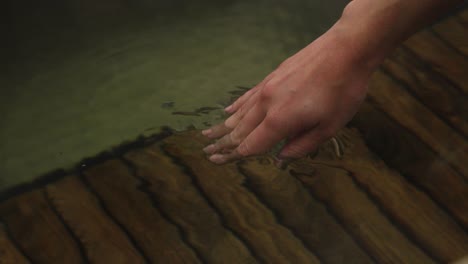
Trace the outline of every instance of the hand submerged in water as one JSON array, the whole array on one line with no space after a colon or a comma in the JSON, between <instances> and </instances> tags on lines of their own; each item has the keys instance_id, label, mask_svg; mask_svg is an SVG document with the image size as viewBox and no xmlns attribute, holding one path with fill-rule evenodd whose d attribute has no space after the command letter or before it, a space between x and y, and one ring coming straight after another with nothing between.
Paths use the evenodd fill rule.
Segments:
<instances>
[{"instance_id":1,"label":"hand submerged in water","mask_svg":"<svg viewBox=\"0 0 468 264\"><path fill-rule=\"evenodd\" d=\"M236 159L266 152L283 139L288 140L276 158L280 160L302 157L315 150L319 144L331 137L353 117L365 96L370 76L381 61L402 41L423 26L462 2L461 0L432 0L428 1L406 0L385 1L353 0L347 5L341 17L333 27L318 39L293 56L289 58L259 84L241 97L225 110L232 115L223 123L202 132L207 137L218 140L204 149L212 162L220 164Z\"/></svg>"},{"instance_id":2,"label":"hand submerged in water","mask_svg":"<svg viewBox=\"0 0 468 264\"><path fill-rule=\"evenodd\" d=\"M231 116L223 123L203 131L204 136L219 140L203 149L209 155L212 162L219 164L244 157L264 153L284 139L288 140L278 155L279 160L302 157L315 150L319 144L330 138L352 118L365 97L368 81L373 69L353 57L352 50L346 47L347 43L335 36L332 31L324 35L296 54L285 61L259 84L247 92L226 109Z\"/></svg>"},{"instance_id":3,"label":"hand submerged in water","mask_svg":"<svg viewBox=\"0 0 468 264\"><path fill-rule=\"evenodd\" d=\"M357 111L366 94L368 81L374 68L354 54L347 42L339 37L333 29L285 61L259 84L247 92L226 109L231 116L223 123L203 131L204 136L219 140L203 149L209 155L212 162L219 164L251 155L261 154L268 151L283 139L287 139L286 143L278 155L279 160L302 157L315 150L319 144L330 138L349 121Z\"/></svg>"}]
</instances>

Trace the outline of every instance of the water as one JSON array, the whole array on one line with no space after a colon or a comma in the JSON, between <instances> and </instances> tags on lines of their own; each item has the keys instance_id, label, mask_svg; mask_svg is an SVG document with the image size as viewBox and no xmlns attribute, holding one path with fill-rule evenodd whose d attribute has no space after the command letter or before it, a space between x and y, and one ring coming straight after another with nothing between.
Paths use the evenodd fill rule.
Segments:
<instances>
[{"instance_id":1,"label":"water","mask_svg":"<svg viewBox=\"0 0 468 264\"><path fill-rule=\"evenodd\" d=\"M223 117L222 110L213 110L206 114L192 115L174 115L173 112L191 112L201 107L222 107L232 99L232 91L240 91L235 86L250 87L259 81L282 61L321 34L338 18L346 1L323 2L318 0L268 1L264 0L212 1L160 1L142 0L134 1L112 0L20 1L9 0L1 9L3 33L0 55L3 63L0 73L0 190L16 184L29 181L42 174L57 168L69 168L80 160L142 134L154 134L162 125L181 130L190 125L202 128L220 121Z\"/></svg>"}]
</instances>

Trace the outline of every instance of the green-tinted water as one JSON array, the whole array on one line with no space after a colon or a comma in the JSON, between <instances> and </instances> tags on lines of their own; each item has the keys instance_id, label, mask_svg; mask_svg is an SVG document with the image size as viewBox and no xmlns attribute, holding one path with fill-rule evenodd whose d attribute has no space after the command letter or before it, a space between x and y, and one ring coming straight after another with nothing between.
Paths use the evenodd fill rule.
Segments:
<instances>
[{"instance_id":1,"label":"green-tinted water","mask_svg":"<svg viewBox=\"0 0 468 264\"><path fill-rule=\"evenodd\" d=\"M30 1L29 3L10 0L2 9L3 40L0 55L2 59L0 109L0 189L32 179L55 168L69 167L84 157L93 155L105 149L141 134L152 134L165 125L179 130L191 125L202 128L223 118L222 111L218 110L196 116L173 115L172 112L189 112L204 106L221 107L229 101L236 86L251 86L259 81L282 61L325 31L336 19L347 1L326 2L317 0L268 1L264 0L213 1L105 0Z\"/></svg>"}]
</instances>

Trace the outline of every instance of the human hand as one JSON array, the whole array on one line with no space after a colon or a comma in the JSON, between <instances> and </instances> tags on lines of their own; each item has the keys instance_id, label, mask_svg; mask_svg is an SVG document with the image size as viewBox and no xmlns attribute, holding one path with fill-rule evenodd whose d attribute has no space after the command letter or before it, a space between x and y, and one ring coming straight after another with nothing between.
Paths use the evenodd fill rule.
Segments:
<instances>
[{"instance_id":1,"label":"human hand","mask_svg":"<svg viewBox=\"0 0 468 264\"><path fill-rule=\"evenodd\" d=\"M232 114L224 123L212 127L202 132L207 137L218 140L204 149L212 162L219 164L244 157L263 153L269 150L284 138L288 140L278 155L279 160L302 157L315 150L319 144L331 137L353 117L366 94L368 81L374 68L360 58L345 39L340 37L337 31L331 30L321 37L285 61L260 83L235 101L232 105L225 109L227 113Z\"/></svg>"}]
</instances>

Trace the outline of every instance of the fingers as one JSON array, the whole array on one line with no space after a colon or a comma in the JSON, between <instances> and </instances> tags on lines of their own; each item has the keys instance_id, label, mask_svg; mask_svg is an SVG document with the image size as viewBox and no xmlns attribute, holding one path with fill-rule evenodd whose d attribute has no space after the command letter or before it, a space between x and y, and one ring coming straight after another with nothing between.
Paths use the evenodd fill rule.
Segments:
<instances>
[{"instance_id":1,"label":"fingers","mask_svg":"<svg viewBox=\"0 0 468 264\"><path fill-rule=\"evenodd\" d=\"M308 131L288 141L287 143L282 149L278 155L278 159L280 160L295 159L303 157L312 152L316 150L320 143L323 142L326 137L321 130L317 126Z\"/></svg>"},{"instance_id":2,"label":"fingers","mask_svg":"<svg viewBox=\"0 0 468 264\"><path fill-rule=\"evenodd\" d=\"M258 91L259 87L259 85L256 86L245 93L240 97L235 100L232 104L225 108L225 111L230 114L234 113L235 112L254 94Z\"/></svg>"},{"instance_id":3,"label":"fingers","mask_svg":"<svg viewBox=\"0 0 468 264\"><path fill-rule=\"evenodd\" d=\"M256 106L258 102L257 98L259 94L253 94L241 108L232 115L225 121L225 125L231 127L236 127L243 118L249 112Z\"/></svg>"},{"instance_id":4,"label":"fingers","mask_svg":"<svg viewBox=\"0 0 468 264\"><path fill-rule=\"evenodd\" d=\"M258 84L240 97L233 103L229 106L225 108L225 111L230 114L237 112L249 99L250 98L260 90L264 85L266 83L274 76L274 72L273 72L264 79Z\"/></svg>"},{"instance_id":5,"label":"fingers","mask_svg":"<svg viewBox=\"0 0 468 264\"><path fill-rule=\"evenodd\" d=\"M265 113L261 111L260 106L256 106L255 111L250 111L237 128L214 144L210 145L203 150L207 153L212 154L209 158L213 163L221 164L244 157L263 153L272 148L275 144L283 139L287 136L288 130L284 123L275 121L267 117ZM235 148L231 151L225 151L230 148ZM242 140L243 135L247 136ZM230 135L235 131L234 135Z\"/></svg>"},{"instance_id":6,"label":"fingers","mask_svg":"<svg viewBox=\"0 0 468 264\"><path fill-rule=\"evenodd\" d=\"M229 133L225 135L215 143L210 145L203 149L207 154L213 154L222 151L226 149L232 149L237 147L257 126L261 123L265 116L265 114L262 110L257 104L254 108L249 111L238 125Z\"/></svg>"},{"instance_id":7,"label":"fingers","mask_svg":"<svg viewBox=\"0 0 468 264\"><path fill-rule=\"evenodd\" d=\"M213 139L221 137L231 132L233 128L234 127L228 127L224 124L226 123L224 122L202 131L202 134L207 137L211 139Z\"/></svg>"},{"instance_id":8,"label":"fingers","mask_svg":"<svg viewBox=\"0 0 468 264\"><path fill-rule=\"evenodd\" d=\"M237 160L243 157L237 152L237 150L233 150L233 151L229 153L217 154L211 155L209 158L210 161L216 164L223 164L233 160Z\"/></svg>"},{"instance_id":9,"label":"fingers","mask_svg":"<svg viewBox=\"0 0 468 264\"><path fill-rule=\"evenodd\" d=\"M278 121L267 116L258 127L253 130L237 148L238 153L245 157L246 156L254 155L264 153L271 149L275 144L279 142L283 139L287 137L289 128L287 124Z\"/></svg>"},{"instance_id":10,"label":"fingers","mask_svg":"<svg viewBox=\"0 0 468 264\"><path fill-rule=\"evenodd\" d=\"M258 94L252 94L240 109L237 111L226 120L222 123L212 127L209 129L202 131L202 134L212 139L219 138L224 136L230 133L233 129L237 127L240 122L248 112L250 112L257 102L256 97L257 99Z\"/></svg>"}]
</instances>

